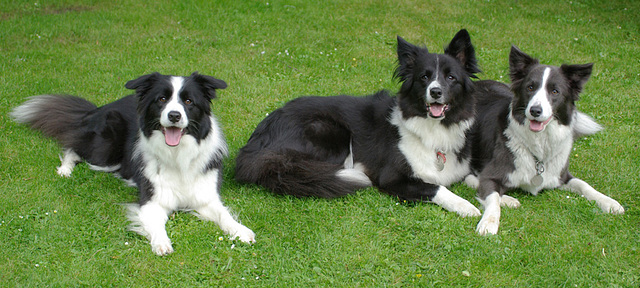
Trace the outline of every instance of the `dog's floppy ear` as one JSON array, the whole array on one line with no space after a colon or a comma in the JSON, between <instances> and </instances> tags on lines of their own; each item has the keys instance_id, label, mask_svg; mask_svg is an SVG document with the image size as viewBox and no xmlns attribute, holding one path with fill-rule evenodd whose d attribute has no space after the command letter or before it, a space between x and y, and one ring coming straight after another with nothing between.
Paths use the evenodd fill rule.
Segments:
<instances>
[{"instance_id":1,"label":"dog's floppy ear","mask_svg":"<svg viewBox=\"0 0 640 288\"><path fill-rule=\"evenodd\" d=\"M470 36L466 29L462 29L458 31L449 44L444 50L446 54L455 58L461 63L471 78L478 78L473 74L481 72L477 64L477 60L475 56L475 50L471 42Z\"/></svg>"},{"instance_id":2,"label":"dog's floppy ear","mask_svg":"<svg viewBox=\"0 0 640 288\"><path fill-rule=\"evenodd\" d=\"M510 74L511 82L514 83L518 82L524 78L529 72L533 66L539 64L538 60L533 58L520 50L519 48L514 45L512 45L510 54L509 58Z\"/></svg>"},{"instance_id":3,"label":"dog's floppy ear","mask_svg":"<svg viewBox=\"0 0 640 288\"><path fill-rule=\"evenodd\" d=\"M399 36L397 36L397 43L398 66L396 69L394 76L402 81L411 81L411 71L414 66L419 53L428 53L428 49L418 47L408 42Z\"/></svg>"},{"instance_id":4,"label":"dog's floppy ear","mask_svg":"<svg viewBox=\"0 0 640 288\"><path fill-rule=\"evenodd\" d=\"M132 80L128 81L125 85L126 88L130 89L134 89L138 95L142 95L160 78L161 74L157 72L141 76L139 78Z\"/></svg>"},{"instance_id":5,"label":"dog's floppy ear","mask_svg":"<svg viewBox=\"0 0 640 288\"><path fill-rule=\"evenodd\" d=\"M202 87L205 94L209 99L214 99L216 96L216 91L214 90L220 89L224 89L228 86L225 81L209 76L200 74L197 72L193 72L190 77L197 83Z\"/></svg>"}]
</instances>

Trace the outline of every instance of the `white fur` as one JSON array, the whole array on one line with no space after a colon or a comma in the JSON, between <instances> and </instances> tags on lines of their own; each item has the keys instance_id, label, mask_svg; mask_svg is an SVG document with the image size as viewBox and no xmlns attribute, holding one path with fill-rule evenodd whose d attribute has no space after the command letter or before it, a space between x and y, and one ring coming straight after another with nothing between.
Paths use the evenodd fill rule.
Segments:
<instances>
[{"instance_id":1,"label":"white fur","mask_svg":"<svg viewBox=\"0 0 640 288\"><path fill-rule=\"evenodd\" d=\"M440 88L442 87L440 83L439 82L439 74L440 73L436 72L433 74L435 75L435 79L430 83L426 89L425 93L426 103L430 103L437 102L437 99L434 99L431 95L430 91L434 88ZM439 71L438 67L439 65L439 60L437 63L436 69L435 71ZM443 118L438 118L441 119Z\"/></svg>"},{"instance_id":2,"label":"white fur","mask_svg":"<svg viewBox=\"0 0 640 288\"><path fill-rule=\"evenodd\" d=\"M498 192L495 191L490 194L483 200L479 200L484 208L484 213L476 228L476 232L481 235L493 234L497 233L499 227L501 211L500 210L501 202L501 198Z\"/></svg>"},{"instance_id":3,"label":"white fur","mask_svg":"<svg viewBox=\"0 0 640 288\"><path fill-rule=\"evenodd\" d=\"M366 167L362 163L354 162L353 155L352 142L349 147L350 153L346 158L343 165L344 169L339 170L336 174L336 176L341 178L346 181L353 182L357 183L363 186L372 186L373 184L370 179L366 174Z\"/></svg>"},{"instance_id":4,"label":"white fur","mask_svg":"<svg viewBox=\"0 0 640 288\"><path fill-rule=\"evenodd\" d=\"M445 209L449 211L458 213L461 217L474 216L479 216L481 215L480 211L473 205L468 201L458 196L443 186L440 186L432 200L432 202L441 206Z\"/></svg>"},{"instance_id":5,"label":"white fur","mask_svg":"<svg viewBox=\"0 0 640 288\"><path fill-rule=\"evenodd\" d=\"M160 256L173 252L164 227L167 215L176 210L193 210L203 219L216 222L224 232L247 243L255 242L255 235L251 230L237 222L220 200L218 193L220 171L216 168L205 172L209 159L221 158L227 154L227 147L219 130L215 119L211 117L212 128L209 135L198 143L194 137L185 134L178 147L171 147L165 144L164 137L160 131L154 131L148 139L140 131L139 140L135 148L135 155L143 158L144 167L142 173L150 182L153 188L153 196L149 201L140 207L136 205L130 206L129 218L132 223L131 229L146 237L150 240L153 251Z\"/></svg>"},{"instance_id":6,"label":"white fur","mask_svg":"<svg viewBox=\"0 0 640 288\"><path fill-rule=\"evenodd\" d=\"M577 111L574 115L572 122L573 129L576 136L579 137L588 135L592 135L602 130L602 126L596 122L589 116L579 111Z\"/></svg>"},{"instance_id":7,"label":"white fur","mask_svg":"<svg viewBox=\"0 0 640 288\"><path fill-rule=\"evenodd\" d=\"M345 169L341 169L335 174L346 181L353 182L359 184L363 186L372 186L373 184L370 179L366 174L366 171L364 165L356 162L352 167L347 167L345 164Z\"/></svg>"},{"instance_id":8,"label":"white fur","mask_svg":"<svg viewBox=\"0 0 640 288\"><path fill-rule=\"evenodd\" d=\"M70 177L76 164L82 161L81 157L71 149L64 149L63 154L60 158L61 164L57 169L57 174L63 177Z\"/></svg>"},{"instance_id":9,"label":"white fur","mask_svg":"<svg viewBox=\"0 0 640 288\"><path fill-rule=\"evenodd\" d=\"M183 87L184 81L184 77L173 76L171 79L171 83L173 87L173 92L171 97L166 104L161 114L160 120L160 124L165 127L169 127L173 126L181 128L187 127L189 119L188 118L186 112L179 96L179 94ZM179 121L175 123L170 121L168 115L168 113L174 111L179 112L181 116Z\"/></svg>"},{"instance_id":10,"label":"white fur","mask_svg":"<svg viewBox=\"0 0 640 288\"><path fill-rule=\"evenodd\" d=\"M400 135L399 148L411 166L415 176L426 182L446 186L450 185L461 180L470 173L469 160L458 161L457 152L465 145L465 133L473 124L474 120L469 120L447 127L443 126L439 120L430 119L419 117L415 117L406 120L402 118L401 111L396 106L396 110L392 113L390 121L393 125L397 126ZM447 159L443 171L438 171L436 164L438 160L436 153L439 151L445 153Z\"/></svg>"},{"instance_id":11,"label":"white fur","mask_svg":"<svg viewBox=\"0 0 640 288\"><path fill-rule=\"evenodd\" d=\"M604 213L620 214L624 214L624 208L615 200L601 193L596 190L583 180L577 178L573 178L565 185L561 189L568 190L583 196L588 200L594 200Z\"/></svg>"},{"instance_id":12,"label":"white fur","mask_svg":"<svg viewBox=\"0 0 640 288\"><path fill-rule=\"evenodd\" d=\"M516 208L520 207L521 204L520 203L516 198L509 196L505 194L506 195L502 195L500 201L501 199L500 205L501 207Z\"/></svg>"},{"instance_id":13,"label":"white fur","mask_svg":"<svg viewBox=\"0 0 640 288\"><path fill-rule=\"evenodd\" d=\"M567 163L568 158L572 148L573 138L572 127L560 124L554 119L547 125L546 129L540 132L533 132L527 126L519 125L510 113L510 123L504 133L508 140L506 144L513 154L514 160L515 170L507 176L507 187L514 188L521 188L535 195L543 189L552 189L561 186L560 177ZM537 159L544 163L543 183L539 186L535 186L531 184L531 180L536 174L534 154Z\"/></svg>"},{"instance_id":14,"label":"white fur","mask_svg":"<svg viewBox=\"0 0 640 288\"><path fill-rule=\"evenodd\" d=\"M478 189L479 185L479 180L477 176L472 174L470 174L465 177L464 182L467 186L473 189Z\"/></svg>"},{"instance_id":15,"label":"white fur","mask_svg":"<svg viewBox=\"0 0 640 288\"><path fill-rule=\"evenodd\" d=\"M527 107L526 106L525 114L527 117L527 119L531 119L543 122L553 116L553 110L550 102L548 98L549 94L546 88L551 69L547 67L544 71L540 87L539 88L534 95L530 100ZM532 116L530 113L530 108L539 105L542 107L542 114L536 117Z\"/></svg>"}]
</instances>

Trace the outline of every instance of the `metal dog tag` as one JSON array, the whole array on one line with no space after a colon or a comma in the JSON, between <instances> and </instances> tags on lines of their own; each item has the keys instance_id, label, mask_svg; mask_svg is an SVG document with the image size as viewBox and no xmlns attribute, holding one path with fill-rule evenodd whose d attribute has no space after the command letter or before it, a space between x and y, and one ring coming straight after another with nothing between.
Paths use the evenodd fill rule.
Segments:
<instances>
[{"instance_id":1,"label":"metal dog tag","mask_svg":"<svg viewBox=\"0 0 640 288\"><path fill-rule=\"evenodd\" d=\"M439 151L436 154L437 158L436 165L436 169L439 171L443 171L445 166L446 161L446 157L444 153Z\"/></svg>"},{"instance_id":2,"label":"metal dog tag","mask_svg":"<svg viewBox=\"0 0 640 288\"><path fill-rule=\"evenodd\" d=\"M538 187L536 186L541 186L543 182L543 177L540 175L534 175L536 176L532 177L531 182L532 185Z\"/></svg>"}]
</instances>

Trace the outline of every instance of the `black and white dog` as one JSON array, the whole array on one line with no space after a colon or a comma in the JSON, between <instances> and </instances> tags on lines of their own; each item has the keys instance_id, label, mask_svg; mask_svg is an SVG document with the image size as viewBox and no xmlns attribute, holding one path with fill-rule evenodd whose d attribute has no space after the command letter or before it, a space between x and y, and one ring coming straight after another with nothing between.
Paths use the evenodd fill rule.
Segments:
<instances>
[{"instance_id":1,"label":"black and white dog","mask_svg":"<svg viewBox=\"0 0 640 288\"><path fill-rule=\"evenodd\" d=\"M202 219L216 222L223 231L244 242L255 242L255 235L251 230L237 222L221 201L219 193L222 179L222 159L228 153L225 140L217 122L211 113L211 101L216 95L216 89L226 89L226 83L213 77L194 73L188 77L172 76L153 73L125 83L127 88L136 90L136 94L128 96L99 108L84 99L72 96L48 95L32 97L12 112L12 116L17 122L24 123L50 137L56 138L65 148L58 174L69 177L76 163L85 160L92 169L114 173L139 189L139 205L129 205L129 218L132 222L131 229L149 239L153 252L160 256L174 252L164 226L169 216L175 210L192 210Z\"/></svg>"},{"instance_id":2,"label":"black and white dog","mask_svg":"<svg viewBox=\"0 0 640 288\"><path fill-rule=\"evenodd\" d=\"M384 90L366 97L339 96L329 97L304 97L293 100L272 113L259 124L246 145L239 152L236 162L236 181L260 184L276 193L303 196L330 198L353 193L356 189L374 185L385 192L403 199L417 201L431 201L463 216L480 216L480 211L472 204L448 190L445 186L463 179L469 173L470 151L466 141L466 135L474 123L474 100L470 96L473 86L471 79L479 70L476 64L475 52L467 30L460 30L442 54L432 54L425 48L415 46L398 37L398 65L395 75L402 83L399 93L394 97Z\"/></svg>"},{"instance_id":3,"label":"black and white dog","mask_svg":"<svg viewBox=\"0 0 640 288\"><path fill-rule=\"evenodd\" d=\"M477 90L478 108L477 121L470 139L473 144L472 151L472 169L475 173L468 176L465 181L469 186L478 188L479 200L484 207L484 213L477 227L477 234L496 234L498 230L501 205L514 208L520 205L518 200L505 194L510 188L520 188L534 195L544 189L559 188L572 191L596 202L605 213L624 214L624 208L616 201L598 192L583 180L573 177L568 170L569 155L575 138L584 135L594 134L602 128L588 116L578 111L575 105L583 86L590 77L593 64L552 66L542 65L537 60L522 52L513 46L510 55L510 75L512 83L511 87L494 81Z\"/></svg>"}]
</instances>

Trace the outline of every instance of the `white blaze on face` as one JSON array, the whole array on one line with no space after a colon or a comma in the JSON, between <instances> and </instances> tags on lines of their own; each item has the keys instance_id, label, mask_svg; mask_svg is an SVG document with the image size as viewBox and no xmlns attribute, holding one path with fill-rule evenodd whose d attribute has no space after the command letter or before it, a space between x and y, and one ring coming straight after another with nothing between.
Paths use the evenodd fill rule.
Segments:
<instances>
[{"instance_id":1,"label":"white blaze on face","mask_svg":"<svg viewBox=\"0 0 640 288\"><path fill-rule=\"evenodd\" d=\"M167 101L165 106L161 113L161 117L160 122L162 126L167 127L175 126L176 127L182 128L186 127L187 121L186 117L186 113L180 99L179 94L183 87L184 79L180 77L175 76L171 78L171 83L173 90L171 97ZM170 112L176 112L180 113L180 120L176 122L171 122L169 115Z\"/></svg>"},{"instance_id":2,"label":"white blaze on face","mask_svg":"<svg viewBox=\"0 0 640 288\"><path fill-rule=\"evenodd\" d=\"M442 119L446 110L446 105L441 102L441 98L436 99L432 95L431 91L434 89L442 90L442 86L439 82L439 73L440 75L439 66L439 58L436 58L436 68L434 71L434 77L427 87L425 92L425 96L427 108L427 110L431 116L435 118Z\"/></svg>"},{"instance_id":3,"label":"white blaze on face","mask_svg":"<svg viewBox=\"0 0 640 288\"><path fill-rule=\"evenodd\" d=\"M537 132L544 130L545 126L551 121L553 115L553 111L552 106L549 100L549 93L547 90L547 84L551 69L547 67L544 71L542 76L541 83L539 88L530 100L526 108L525 113L528 120L530 120L530 130ZM532 115L531 109L534 107L541 109L540 115Z\"/></svg>"},{"instance_id":4,"label":"white blaze on face","mask_svg":"<svg viewBox=\"0 0 640 288\"><path fill-rule=\"evenodd\" d=\"M188 119L184 107L181 103L181 100L179 95L183 87L184 81L183 77L175 76L171 78L171 83L173 90L172 94L161 113L160 123L163 127L163 132L165 135L165 141L168 146L177 146L179 143L183 133L188 124Z\"/></svg>"}]
</instances>

